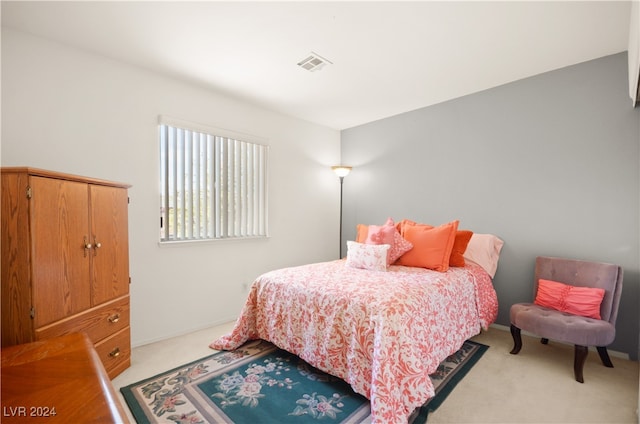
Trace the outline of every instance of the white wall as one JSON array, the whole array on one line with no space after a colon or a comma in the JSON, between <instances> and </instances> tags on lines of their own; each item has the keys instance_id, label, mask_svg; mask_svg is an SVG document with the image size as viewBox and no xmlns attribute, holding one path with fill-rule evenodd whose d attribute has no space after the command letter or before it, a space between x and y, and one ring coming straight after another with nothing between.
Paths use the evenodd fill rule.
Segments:
<instances>
[{"instance_id":1,"label":"white wall","mask_svg":"<svg viewBox=\"0 0 640 424\"><path fill-rule=\"evenodd\" d=\"M247 285L260 273L279 267L338 258L339 182L328 167L339 162L340 135L338 131L271 112L171 78L16 31L3 28L2 33L2 119L1 166L28 166L130 183L129 229L131 274L132 344L136 346L236 318L244 302ZM270 146L270 240L222 241L195 245L159 246L159 201L157 120L159 114L267 138Z\"/></svg>"}]
</instances>

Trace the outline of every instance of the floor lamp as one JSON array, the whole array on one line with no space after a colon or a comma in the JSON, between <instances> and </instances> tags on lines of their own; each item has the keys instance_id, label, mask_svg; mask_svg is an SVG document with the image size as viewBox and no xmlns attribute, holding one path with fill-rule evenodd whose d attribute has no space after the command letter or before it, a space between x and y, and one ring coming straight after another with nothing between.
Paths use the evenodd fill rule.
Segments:
<instances>
[{"instance_id":1,"label":"floor lamp","mask_svg":"<svg viewBox=\"0 0 640 424\"><path fill-rule=\"evenodd\" d=\"M340 165L338 166L332 166L332 169L339 178L340 180L340 218L339 243L340 251L339 249L340 254L339 258L342 259L342 215L343 183L344 177L348 175L353 167Z\"/></svg>"}]
</instances>

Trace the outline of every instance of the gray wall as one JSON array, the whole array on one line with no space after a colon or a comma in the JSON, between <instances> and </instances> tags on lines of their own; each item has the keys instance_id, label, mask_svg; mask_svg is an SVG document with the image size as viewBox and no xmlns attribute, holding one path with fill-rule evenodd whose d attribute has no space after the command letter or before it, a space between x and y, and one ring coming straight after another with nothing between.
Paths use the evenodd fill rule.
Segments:
<instances>
[{"instance_id":1,"label":"gray wall","mask_svg":"<svg viewBox=\"0 0 640 424\"><path fill-rule=\"evenodd\" d=\"M494 283L500 303L498 324L509 325L509 310L512 303L532 300L533 269L536 255L548 255L616 263L624 267L625 277L616 339L611 349L626 353L637 360L639 325L639 222L640 180L639 176L640 108L633 109L628 95L627 56L621 53L511 83L475 94L342 131L342 162L354 166L353 172L344 180L344 240L354 239L357 223L380 224L389 216L397 220L407 218L436 225L459 218L461 228L497 235L505 241Z\"/></svg>"}]
</instances>

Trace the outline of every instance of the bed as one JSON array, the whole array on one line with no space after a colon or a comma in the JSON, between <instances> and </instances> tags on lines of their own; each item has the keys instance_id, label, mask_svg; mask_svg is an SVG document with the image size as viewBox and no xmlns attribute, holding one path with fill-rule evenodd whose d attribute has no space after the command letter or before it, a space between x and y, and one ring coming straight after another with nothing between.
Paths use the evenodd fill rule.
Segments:
<instances>
[{"instance_id":1,"label":"bed","mask_svg":"<svg viewBox=\"0 0 640 424\"><path fill-rule=\"evenodd\" d=\"M385 272L345 266L345 259L281 269L265 273L254 281L243 309L232 332L212 342L210 348L232 351L251 339L264 339L298 356L317 368L343 379L357 392L370 399L372 423L405 423L412 411L434 396L434 388L429 376L445 358L459 349L464 341L486 329L497 317L498 303L491 276L479 263L467 260L464 266L452 267L443 272L412 266L390 265Z\"/></svg>"}]
</instances>

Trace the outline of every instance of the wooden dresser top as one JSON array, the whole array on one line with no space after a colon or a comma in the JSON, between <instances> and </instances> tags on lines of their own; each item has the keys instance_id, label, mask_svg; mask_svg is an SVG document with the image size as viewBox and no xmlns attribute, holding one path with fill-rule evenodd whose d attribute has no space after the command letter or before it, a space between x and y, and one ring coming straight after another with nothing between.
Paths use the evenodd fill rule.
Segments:
<instances>
[{"instance_id":1,"label":"wooden dresser top","mask_svg":"<svg viewBox=\"0 0 640 424\"><path fill-rule=\"evenodd\" d=\"M1 350L1 388L2 422L90 423L130 423L119 399L91 342L84 333L75 333L47 340L8 347Z\"/></svg>"}]
</instances>

